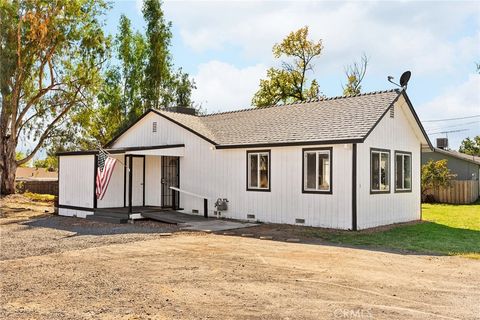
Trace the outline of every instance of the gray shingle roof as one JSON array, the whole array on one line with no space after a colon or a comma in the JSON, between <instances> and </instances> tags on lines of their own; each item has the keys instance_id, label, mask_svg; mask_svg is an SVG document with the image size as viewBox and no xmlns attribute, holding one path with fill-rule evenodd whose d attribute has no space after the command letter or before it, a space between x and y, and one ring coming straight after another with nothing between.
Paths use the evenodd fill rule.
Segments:
<instances>
[{"instance_id":1,"label":"gray shingle roof","mask_svg":"<svg viewBox=\"0 0 480 320\"><path fill-rule=\"evenodd\" d=\"M463 160L474 163L475 164L480 165L480 157L478 156L470 155L458 152L459 151L451 150L446 150L438 148L434 148L433 152L435 152L447 155Z\"/></svg>"},{"instance_id":2,"label":"gray shingle roof","mask_svg":"<svg viewBox=\"0 0 480 320\"><path fill-rule=\"evenodd\" d=\"M306 102L260 108L252 108L243 110L200 116L195 116L165 111L155 111L192 130L219 145L239 145L334 141L361 139L365 137L400 94L398 90L385 91L368 93L350 97L340 97L320 99L315 101Z\"/></svg>"}]
</instances>

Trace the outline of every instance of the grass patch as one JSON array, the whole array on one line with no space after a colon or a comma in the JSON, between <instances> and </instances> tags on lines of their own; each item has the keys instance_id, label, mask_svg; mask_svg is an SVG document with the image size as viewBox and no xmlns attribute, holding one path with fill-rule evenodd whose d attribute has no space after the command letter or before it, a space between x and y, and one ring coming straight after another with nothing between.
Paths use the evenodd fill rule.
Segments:
<instances>
[{"instance_id":1,"label":"grass patch","mask_svg":"<svg viewBox=\"0 0 480 320\"><path fill-rule=\"evenodd\" d=\"M462 255L472 258L480 259L480 203L468 205L422 204L423 222L407 225L400 225L384 231L366 231L354 232L318 230L310 229L305 231L304 235L317 237L333 243L380 248L399 251L407 251L446 255Z\"/></svg>"},{"instance_id":2,"label":"grass patch","mask_svg":"<svg viewBox=\"0 0 480 320\"><path fill-rule=\"evenodd\" d=\"M46 194L40 194L28 192L27 192L23 194L25 197L33 201L40 202L52 202L55 200L55 196L54 195Z\"/></svg>"}]
</instances>

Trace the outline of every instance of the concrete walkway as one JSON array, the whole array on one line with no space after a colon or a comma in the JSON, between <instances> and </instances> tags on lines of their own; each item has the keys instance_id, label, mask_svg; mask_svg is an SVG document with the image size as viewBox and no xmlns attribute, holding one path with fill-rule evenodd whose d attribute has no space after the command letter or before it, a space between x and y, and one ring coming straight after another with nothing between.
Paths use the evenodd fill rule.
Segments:
<instances>
[{"instance_id":1,"label":"concrete walkway","mask_svg":"<svg viewBox=\"0 0 480 320\"><path fill-rule=\"evenodd\" d=\"M148 212L142 213L142 216L150 219L167 223L176 224L183 230L190 230L210 232L216 232L249 227L255 226L259 224L245 222L211 218L204 218L203 216L183 213L174 211L163 211L159 212Z\"/></svg>"}]
</instances>

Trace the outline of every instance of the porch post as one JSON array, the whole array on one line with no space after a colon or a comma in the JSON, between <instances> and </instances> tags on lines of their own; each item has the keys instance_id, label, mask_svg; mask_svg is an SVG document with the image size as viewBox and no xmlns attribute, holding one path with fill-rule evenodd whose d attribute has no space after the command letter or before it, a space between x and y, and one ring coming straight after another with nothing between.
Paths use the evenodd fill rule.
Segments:
<instances>
[{"instance_id":1,"label":"porch post","mask_svg":"<svg viewBox=\"0 0 480 320\"><path fill-rule=\"evenodd\" d=\"M131 154L129 157L129 214L133 213L132 212L132 174L133 168L132 159L133 161Z\"/></svg>"}]
</instances>

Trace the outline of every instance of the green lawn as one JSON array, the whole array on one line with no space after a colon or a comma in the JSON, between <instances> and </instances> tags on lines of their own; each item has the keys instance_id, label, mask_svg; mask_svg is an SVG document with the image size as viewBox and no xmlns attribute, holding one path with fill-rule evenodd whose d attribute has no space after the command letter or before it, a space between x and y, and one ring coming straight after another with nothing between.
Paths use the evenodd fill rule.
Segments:
<instances>
[{"instance_id":1,"label":"green lawn","mask_svg":"<svg viewBox=\"0 0 480 320\"><path fill-rule=\"evenodd\" d=\"M476 204L465 205L422 204L423 222L409 225L398 226L385 231L340 232L309 229L305 231L305 235L317 237L333 243L372 247L398 251L408 251L448 255L463 255L473 258L480 259L480 202Z\"/></svg>"}]
</instances>

